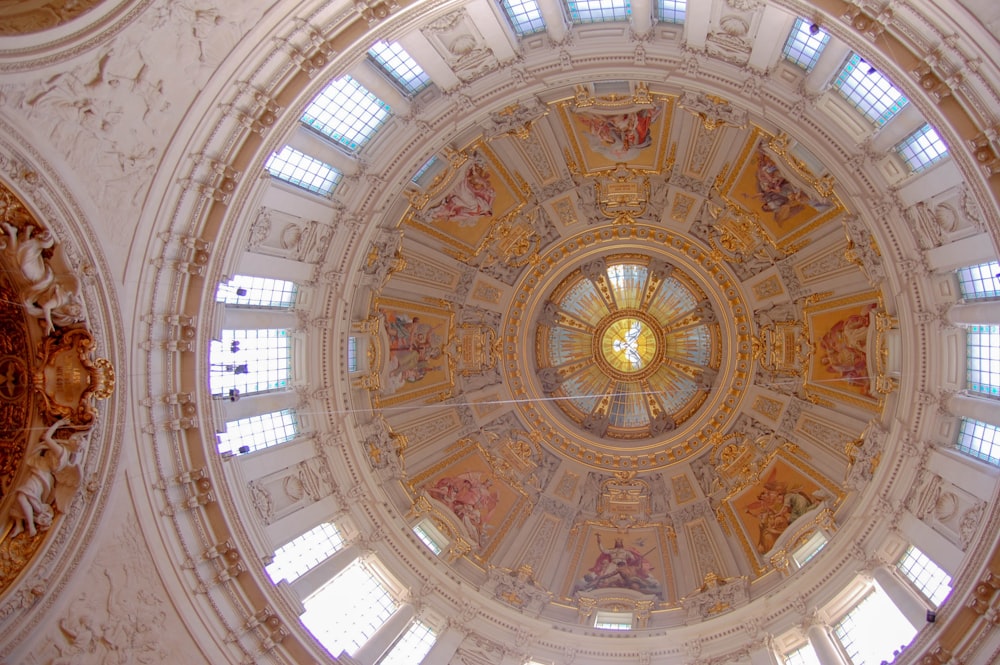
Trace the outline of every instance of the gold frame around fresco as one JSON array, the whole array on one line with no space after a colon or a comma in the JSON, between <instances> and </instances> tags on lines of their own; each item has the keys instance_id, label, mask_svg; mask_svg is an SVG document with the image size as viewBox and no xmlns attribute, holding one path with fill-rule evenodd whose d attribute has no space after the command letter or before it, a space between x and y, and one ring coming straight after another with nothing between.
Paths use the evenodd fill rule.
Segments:
<instances>
[{"instance_id":1,"label":"gold frame around fresco","mask_svg":"<svg viewBox=\"0 0 1000 665\"><path fill-rule=\"evenodd\" d=\"M651 92L641 82L631 96L592 96L588 90L580 86L575 97L551 102L550 106L555 107L570 145L566 155L567 164L571 171L586 177L605 175L613 171L623 162L634 173L659 174L669 169L672 163L667 157L672 117L677 96ZM635 160L618 162L608 159L608 163L598 165L589 163L570 113L577 109L617 110L638 107L652 107L662 103L661 117L657 122L658 137L653 147L653 159L647 163Z\"/></svg>"},{"instance_id":2,"label":"gold frame around fresco","mask_svg":"<svg viewBox=\"0 0 1000 665\"><path fill-rule=\"evenodd\" d=\"M840 309L853 305L867 302L876 304L875 312L884 311L884 304L881 294L876 291L868 291L852 295L808 304L803 309L803 323L807 339L811 341L813 352L808 360L802 366L803 389L808 395L838 401L878 413L883 411L885 404L885 395L882 394L868 398L845 391L831 388L829 383L820 383L816 377L812 377L813 359L816 353L817 333L813 328L811 318L818 313ZM879 348L866 348L866 353L878 353Z\"/></svg>"},{"instance_id":3,"label":"gold frame around fresco","mask_svg":"<svg viewBox=\"0 0 1000 665\"><path fill-rule=\"evenodd\" d=\"M845 207L833 190L834 182L831 176L815 176L805 163L795 157L789 150L789 138L783 134L773 135L755 125L735 163L717 178L717 189L722 199L745 213L755 222L764 238L777 249L782 251L800 249L803 245L799 242L811 232L845 212ZM828 210L819 213L806 222L779 236L773 233L761 220L756 211L747 209L740 201L731 195L736 184L748 166L748 161L761 140L768 153L775 157L784 175L794 177L797 184L808 187L821 197L829 201L832 207Z\"/></svg>"},{"instance_id":4,"label":"gold frame around fresco","mask_svg":"<svg viewBox=\"0 0 1000 665\"><path fill-rule=\"evenodd\" d=\"M447 149L443 152L448 161L447 167L435 177L425 191L406 191L410 205L403 218L403 223L417 229L447 246L458 260L467 260L477 257L485 251L493 238L491 230L508 224L521 213L531 198L531 187L519 174L510 172L485 141L477 140L459 151ZM515 200L513 206L502 215L492 219L488 229L482 233L476 245L464 242L432 224L417 218L417 213L426 209L428 205L442 197L454 183L471 155L480 152L488 162L490 169L500 177L503 186Z\"/></svg>"},{"instance_id":5,"label":"gold frame around fresco","mask_svg":"<svg viewBox=\"0 0 1000 665\"><path fill-rule=\"evenodd\" d=\"M763 480L778 460L792 467L835 497L833 504L825 507L834 511L842 502L845 494L841 487L807 463L784 449L778 448L770 453L760 466L760 472L754 475L752 480L741 484L729 492L722 500L717 512L717 518L724 531L736 535L742 549L754 569L754 574L759 577L774 567L770 557L765 559L763 554L757 552L743 523L733 506L735 500ZM794 522L787 528L794 529L793 535L801 536L802 526Z\"/></svg>"},{"instance_id":6,"label":"gold frame around fresco","mask_svg":"<svg viewBox=\"0 0 1000 665\"><path fill-rule=\"evenodd\" d=\"M517 481L501 473L495 466L495 458L479 443L469 438L465 438L448 447L449 455L431 466L414 475L405 482L411 497L411 511L418 515L421 511L419 505L423 499L431 506L436 516L445 518L454 534L462 534L462 529L456 525L456 515L450 515L434 507L420 488L427 481L466 460L475 456L480 458L496 479L511 491L515 496L513 504L500 521L499 527L491 538L488 544L478 553L473 546L466 556L481 565L485 565L510 532L521 527L531 512L532 506L527 493Z\"/></svg>"},{"instance_id":7,"label":"gold frame around fresco","mask_svg":"<svg viewBox=\"0 0 1000 665\"><path fill-rule=\"evenodd\" d=\"M382 384L383 374L391 352L387 347L378 349L374 356L377 360L377 367L371 370L374 376L368 383L373 390L372 400L375 407L380 408L423 398L433 397L433 401L441 401L452 396L455 386L454 360L447 349L455 336L455 312L447 307L436 307L426 303L420 303L394 298L374 298L369 316L380 321L376 331L380 343L386 341L382 334L384 328L379 317L380 310L387 307L410 313L425 313L445 320L448 329L441 345L442 368L445 372L445 380L419 388L389 395L381 395L377 391Z\"/></svg>"}]
</instances>

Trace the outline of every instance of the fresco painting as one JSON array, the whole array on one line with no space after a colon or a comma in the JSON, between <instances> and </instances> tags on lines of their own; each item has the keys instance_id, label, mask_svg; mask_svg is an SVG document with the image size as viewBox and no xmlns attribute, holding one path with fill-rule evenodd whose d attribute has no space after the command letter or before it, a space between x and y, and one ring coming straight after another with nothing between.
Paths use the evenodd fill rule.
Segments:
<instances>
[{"instance_id":1,"label":"fresco painting","mask_svg":"<svg viewBox=\"0 0 1000 665\"><path fill-rule=\"evenodd\" d=\"M434 469L414 476L413 486L424 493L441 512L450 517L478 555L486 556L498 537L503 535L519 517L524 494L493 471L486 456L478 446L472 445L451 459L440 469Z\"/></svg>"},{"instance_id":2,"label":"fresco painting","mask_svg":"<svg viewBox=\"0 0 1000 665\"><path fill-rule=\"evenodd\" d=\"M724 198L754 216L764 231L778 246L787 245L842 212L842 206L834 196L824 196L800 173L789 165L786 158L770 147L770 137L758 130L753 135L743 154L741 161L732 172L722 188Z\"/></svg>"},{"instance_id":3,"label":"fresco painting","mask_svg":"<svg viewBox=\"0 0 1000 665\"><path fill-rule=\"evenodd\" d=\"M807 370L805 389L832 397L845 398L851 403L874 407L878 405L881 397L874 393L872 387L874 377L870 376L872 364L869 355L869 341L872 336L871 322L872 314L879 306L876 294L858 296L819 304L805 309L806 319L814 344L813 352Z\"/></svg>"},{"instance_id":4,"label":"fresco painting","mask_svg":"<svg viewBox=\"0 0 1000 665\"><path fill-rule=\"evenodd\" d=\"M384 337L385 354L380 373L380 396L383 404L399 399L409 399L424 394L450 389L452 385L451 371L444 349L450 331L452 313L413 303L386 300L379 303L377 311Z\"/></svg>"},{"instance_id":5,"label":"fresco painting","mask_svg":"<svg viewBox=\"0 0 1000 665\"><path fill-rule=\"evenodd\" d=\"M583 174L592 175L608 172L623 164L628 168L656 174L663 170L669 131L668 123L674 98L661 95L651 95L640 100L598 98L581 104L575 100L560 102L558 108L572 148L573 160Z\"/></svg>"},{"instance_id":6,"label":"fresco painting","mask_svg":"<svg viewBox=\"0 0 1000 665\"><path fill-rule=\"evenodd\" d=\"M733 500L732 506L757 554L763 555L771 551L779 538L798 518L818 507L829 494L814 480L795 467L778 458L771 469L762 474L761 480L748 488Z\"/></svg>"},{"instance_id":7,"label":"fresco painting","mask_svg":"<svg viewBox=\"0 0 1000 665\"><path fill-rule=\"evenodd\" d=\"M626 589L664 599L662 547L654 533L631 532L624 534L610 530L594 529L583 542L580 567L569 593L571 597L605 589Z\"/></svg>"},{"instance_id":8,"label":"fresco painting","mask_svg":"<svg viewBox=\"0 0 1000 665\"><path fill-rule=\"evenodd\" d=\"M411 211L407 221L448 245L470 256L480 250L494 224L518 212L525 204L526 198L507 173L500 168L491 152L484 145L472 149L455 160L456 164L439 182L435 182L426 196L425 203L418 209Z\"/></svg>"}]
</instances>

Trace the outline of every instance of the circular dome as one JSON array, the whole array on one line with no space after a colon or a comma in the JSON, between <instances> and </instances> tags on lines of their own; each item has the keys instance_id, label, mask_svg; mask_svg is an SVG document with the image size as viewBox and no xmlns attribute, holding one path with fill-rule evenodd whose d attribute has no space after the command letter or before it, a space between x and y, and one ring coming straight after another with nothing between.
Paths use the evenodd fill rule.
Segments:
<instances>
[{"instance_id":1,"label":"circular dome","mask_svg":"<svg viewBox=\"0 0 1000 665\"><path fill-rule=\"evenodd\" d=\"M525 273L508 314L508 335L517 335L519 342L507 346L507 378L524 392L518 408L546 431L541 439L560 454L590 465L612 469L649 469L674 463L701 449L709 438L726 427L748 385L753 363L748 309L735 276L696 240L643 224L605 227L571 237L547 253L537 269ZM522 382L520 350L534 348L534 372ZM534 323L521 326L524 317Z\"/></svg>"}]
</instances>

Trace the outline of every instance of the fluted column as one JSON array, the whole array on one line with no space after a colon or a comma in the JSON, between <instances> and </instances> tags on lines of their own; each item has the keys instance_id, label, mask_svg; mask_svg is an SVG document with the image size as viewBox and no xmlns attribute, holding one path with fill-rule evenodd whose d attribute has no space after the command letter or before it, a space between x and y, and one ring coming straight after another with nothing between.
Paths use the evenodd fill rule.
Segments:
<instances>
[{"instance_id":1,"label":"fluted column","mask_svg":"<svg viewBox=\"0 0 1000 665\"><path fill-rule=\"evenodd\" d=\"M950 322L957 325L971 325L1000 324L1000 302L992 301L987 302L957 303L951 306L947 312L947 317Z\"/></svg>"},{"instance_id":2,"label":"fluted column","mask_svg":"<svg viewBox=\"0 0 1000 665\"><path fill-rule=\"evenodd\" d=\"M807 630L807 635L821 665L849 665L836 645L833 637L830 632L830 627L822 623L812 623Z\"/></svg>"},{"instance_id":3,"label":"fluted column","mask_svg":"<svg viewBox=\"0 0 1000 665\"><path fill-rule=\"evenodd\" d=\"M455 625L449 624L437 637L433 646L421 663L421 665L434 665L438 663L449 663L466 637L465 633Z\"/></svg>"},{"instance_id":4,"label":"fluted column","mask_svg":"<svg viewBox=\"0 0 1000 665\"><path fill-rule=\"evenodd\" d=\"M1000 401L982 397L973 396L966 393L955 393L947 397L945 404L948 411L954 415L984 422L995 426L1000 427Z\"/></svg>"},{"instance_id":5,"label":"fluted column","mask_svg":"<svg viewBox=\"0 0 1000 665\"><path fill-rule=\"evenodd\" d=\"M878 566L872 570L872 575L877 583L885 592L896 606L916 629L920 630L926 623L926 612L929 607L910 586L904 583L886 566Z\"/></svg>"},{"instance_id":6,"label":"fluted column","mask_svg":"<svg viewBox=\"0 0 1000 665\"><path fill-rule=\"evenodd\" d=\"M374 665L379 658L388 651L393 644L406 630L415 616L415 608L408 603L399 607L358 650L354 655L354 659L361 665Z\"/></svg>"}]
</instances>

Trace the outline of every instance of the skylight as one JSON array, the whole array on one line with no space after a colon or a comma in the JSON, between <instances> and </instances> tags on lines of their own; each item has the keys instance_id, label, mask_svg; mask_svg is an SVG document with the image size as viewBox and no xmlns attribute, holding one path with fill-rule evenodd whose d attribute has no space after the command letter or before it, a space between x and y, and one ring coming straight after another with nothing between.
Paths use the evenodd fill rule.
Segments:
<instances>
[{"instance_id":1,"label":"skylight","mask_svg":"<svg viewBox=\"0 0 1000 665\"><path fill-rule=\"evenodd\" d=\"M783 656L784 665L821 665L821 664L811 644L807 643L793 651Z\"/></svg>"},{"instance_id":2,"label":"skylight","mask_svg":"<svg viewBox=\"0 0 1000 665\"><path fill-rule=\"evenodd\" d=\"M314 594L304 601L305 613L301 615L302 622L331 653L339 655L343 651L353 654L370 639L398 608L398 602L366 562L356 559Z\"/></svg>"},{"instance_id":3,"label":"skylight","mask_svg":"<svg viewBox=\"0 0 1000 665\"><path fill-rule=\"evenodd\" d=\"M274 553L272 562L264 568L273 582L277 582L283 579L292 582L341 549L345 546L345 540L335 524L328 522L320 524L279 548Z\"/></svg>"},{"instance_id":4,"label":"skylight","mask_svg":"<svg viewBox=\"0 0 1000 665\"><path fill-rule=\"evenodd\" d=\"M211 392L216 395L225 395L236 389L242 395L285 388L290 377L291 360L290 355L291 346L288 331L283 329L250 329L246 330L222 330L221 341L212 341L210 351L210 374Z\"/></svg>"},{"instance_id":5,"label":"skylight","mask_svg":"<svg viewBox=\"0 0 1000 665\"><path fill-rule=\"evenodd\" d=\"M540 12L539 6L536 0L501 0L501 5L517 35L522 37L544 31L546 27Z\"/></svg>"},{"instance_id":6,"label":"skylight","mask_svg":"<svg viewBox=\"0 0 1000 665\"><path fill-rule=\"evenodd\" d=\"M299 429L295 412L291 408L247 417L226 423L226 432L218 434L219 452L252 452L283 443L295 438Z\"/></svg>"},{"instance_id":7,"label":"skylight","mask_svg":"<svg viewBox=\"0 0 1000 665\"><path fill-rule=\"evenodd\" d=\"M352 151L357 151L365 145L389 118L391 111L389 105L379 99L349 75L329 83L310 104L301 118L302 122Z\"/></svg>"},{"instance_id":8,"label":"skylight","mask_svg":"<svg viewBox=\"0 0 1000 665\"><path fill-rule=\"evenodd\" d=\"M342 175L337 169L286 145L279 153L273 153L268 159L265 165L266 170L273 176L284 181L312 192L324 195L329 197L340 180Z\"/></svg>"},{"instance_id":9,"label":"skylight","mask_svg":"<svg viewBox=\"0 0 1000 665\"><path fill-rule=\"evenodd\" d=\"M895 150L903 159L912 172L918 172L925 169L948 155L948 148L935 130L928 123L909 136L896 146Z\"/></svg>"},{"instance_id":10,"label":"skylight","mask_svg":"<svg viewBox=\"0 0 1000 665\"><path fill-rule=\"evenodd\" d=\"M430 78L413 58L397 43L377 42L368 52L369 56L376 62L383 71L387 74L409 94L414 95L430 85Z\"/></svg>"},{"instance_id":11,"label":"skylight","mask_svg":"<svg viewBox=\"0 0 1000 665\"><path fill-rule=\"evenodd\" d=\"M946 599L951 590L951 577L920 550L910 545L897 563L897 567L913 584L927 600L937 607Z\"/></svg>"},{"instance_id":12,"label":"skylight","mask_svg":"<svg viewBox=\"0 0 1000 665\"><path fill-rule=\"evenodd\" d=\"M684 22L686 13L686 0L658 0L657 5L657 17L661 22L679 24Z\"/></svg>"},{"instance_id":13,"label":"skylight","mask_svg":"<svg viewBox=\"0 0 1000 665\"><path fill-rule=\"evenodd\" d=\"M993 425L979 421L966 418L962 420L958 440L956 444L957 450L1000 467L1000 429Z\"/></svg>"},{"instance_id":14,"label":"skylight","mask_svg":"<svg viewBox=\"0 0 1000 665\"><path fill-rule=\"evenodd\" d=\"M576 24L615 21L628 21L631 11L629 0L568 0L568 6L571 19Z\"/></svg>"},{"instance_id":15,"label":"skylight","mask_svg":"<svg viewBox=\"0 0 1000 665\"><path fill-rule=\"evenodd\" d=\"M967 328L967 386L970 391L994 397L1000 397L1000 326L992 325L972 325Z\"/></svg>"},{"instance_id":16,"label":"skylight","mask_svg":"<svg viewBox=\"0 0 1000 665\"><path fill-rule=\"evenodd\" d=\"M382 659L378 661L378 665L411 665L422 662L433 646L437 636L434 630L419 620L412 622L407 630Z\"/></svg>"},{"instance_id":17,"label":"skylight","mask_svg":"<svg viewBox=\"0 0 1000 665\"><path fill-rule=\"evenodd\" d=\"M435 555L439 555L447 544L448 540L434 525L429 519L425 518L413 526L413 532Z\"/></svg>"},{"instance_id":18,"label":"skylight","mask_svg":"<svg viewBox=\"0 0 1000 665\"><path fill-rule=\"evenodd\" d=\"M786 41L783 51L783 56L808 72L812 70L829 40L829 35L817 25L808 22L802 18L798 18L795 23Z\"/></svg>"},{"instance_id":19,"label":"skylight","mask_svg":"<svg viewBox=\"0 0 1000 665\"><path fill-rule=\"evenodd\" d=\"M876 125L881 126L902 109L909 102L904 95L885 77L856 53L850 56L834 83L839 92Z\"/></svg>"},{"instance_id":20,"label":"skylight","mask_svg":"<svg viewBox=\"0 0 1000 665\"><path fill-rule=\"evenodd\" d=\"M967 300L983 298L994 298L1000 296L1000 262L993 261L959 269L957 273L961 293L963 298Z\"/></svg>"},{"instance_id":21,"label":"skylight","mask_svg":"<svg viewBox=\"0 0 1000 665\"><path fill-rule=\"evenodd\" d=\"M917 632L898 608L877 585L869 594L834 626L834 632L852 663L856 665L874 665L881 662L894 660L893 652L908 644Z\"/></svg>"},{"instance_id":22,"label":"skylight","mask_svg":"<svg viewBox=\"0 0 1000 665\"><path fill-rule=\"evenodd\" d=\"M260 308L276 308L287 309L294 305L297 292L297 285L292 281L241 275L237 275L228 281L219 285L216 295L216 301L230 305Z\"/></svg>"},{"instance_id":23,"label":"skylight","mask_svg":"<svg viewBox=\"0 0 1000 665\"><path fill-rule=\"evenodd\" d=\"M802 567L817 554L821 551L828 541L828 539L822 531L816 531L805 543L793 551L792 557L798 567Z\"/></svg>"}]
</instances>

